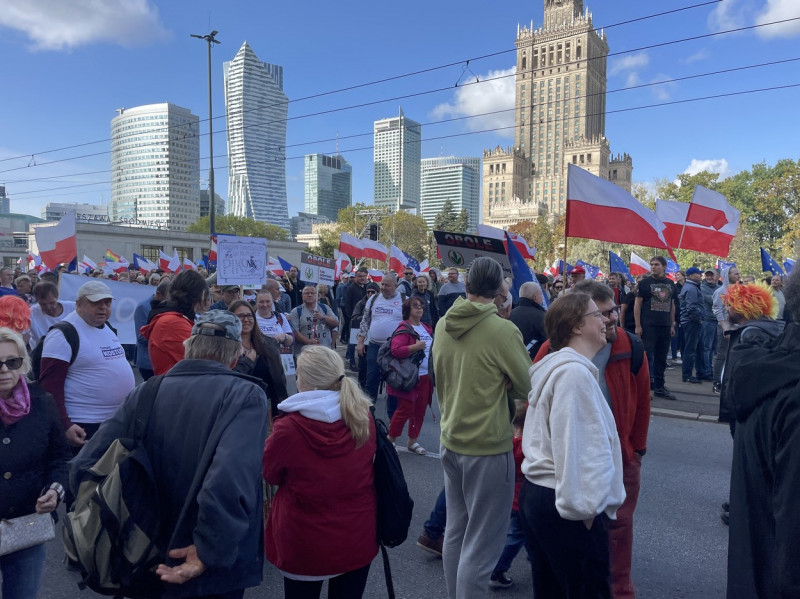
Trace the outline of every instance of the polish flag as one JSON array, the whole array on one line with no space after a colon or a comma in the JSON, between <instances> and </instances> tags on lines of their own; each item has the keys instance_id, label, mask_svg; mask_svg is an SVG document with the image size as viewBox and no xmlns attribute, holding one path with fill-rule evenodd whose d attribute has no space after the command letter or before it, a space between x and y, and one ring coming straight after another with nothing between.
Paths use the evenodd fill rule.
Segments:
<instances>
[{"instance_id":1,"label":"polish flag","mask_svg":"<svg viewBox=\"0 0 800 599\"><path fill-rule=\"evenodd\" d=\"M81 270L82 268L84 273L85 273L91 270L93 271L98 269L98 265L89 258L84 253L83 259L78 265Z\"/></svg>"},{"instance_id":2,"label":"polish flag","mask_svg":"<svg viewBox=\"0 0 800 599\"><path fill-rule=\"evenodd\" d=\"M706 226L686 221L692 205L684 202L657 200L656 207L656 213L666 226L664 235L671 247L697 251L723 257L728 257L731 244L738 228L739 216L739 211L731 207L730 220L718 230L711 226Z\"/></svg>"},{"instance_id":3,"label":"polish flag","mask_svg":"<svg viewBox=\"0 0 800 599\"><path fill-rule=\"evenodd\" d=\"M382 279L384 275L383 271L379 270L372 269L368 269L368 272L370 277L373 282L377 283L381 282Z\"/></svg>"},{"instance_id":4,"label":"polish flag","mask_svg":"<svg viewBox=\"0 0 800 599\"><path fill-rule=\"evenodd\" d=\"M335 266L334 279L338 281L343 273L351 272L353 265L348 255L335 249L334 251L334 256Z\"/></svg>"},{"instance_id":5,"label":"polish flag","mask_svg":"<svg viewBox=\"0 0 800 599\"><path fill-rule=\"evenodd\" d=\"M362 257L363 253L363 241L353 236L346 233L341 233L340 238L340 242L338 250L340 252L356 258Z\"/></svg>"},{"instance_id":6,"label":"polish flag","mask_svg":"<svg viewBox=\"0 0 800 599\"><path fill-rule=\"evenodd\" d=\"M420 261L419 273L428 273L430 270L428 259L426 259L421 262Z\"/></svg>"},{"instance_id":7,"label":"polish flag","mask_svg":"<svg viewBox=\"0 0 800 599\"><path fill-rule=\"evenodd\" d=\"M494 239L502 240L507 253L506 231L502 229L488 225L482 224L477 224L477 235ZM509 231L508 234L514 244L517 248L524 259L530 259L535 261L535 257L536 249L530 247L525 239L518 234Z\"/></svg>"},{"instance_id":8,"label":"polish flag","mask_svg":"<svg viewBox=\"0 0 800 599\"><path fill-rule=\"evenodd\" d=\"M381 261L385 261L389 250L383 245L376 241L366 239L362 239L361 242L363 248L361 257L370 258Z\"/></svg>"},{"instance_id":9,"label":"polish flag","mask_svg":"<svg viewBox=\"0 0 800 599\"><path fill-rule=\"evenodd\" d=\"M108 272L109 269L115 273L121 273L127 271L129 268L129 264L127 261L123 262L115 262L106 260L104 264L105 264L104 272Z\"/></svg>"},{"instance_id":10,"label":"polish flag","mask_svg":"<svg viewBox=\"0 0 800 599\"><path fill-rule=\"evenodd\" d=\"M737 209L731 206L723 195L696 184L687 215L687 222L711 228L720 231L728 225L733 224L738 228L740 213Z\"/></svg>"},{"instance_id":11,"label":"polish flag","mask_svg":"<svg viewBox=\"0 0 800 599\"><path fill-rule=\"evenodd\" d=\"M187 257L188 258L184 258L182 266L184 271L185 270L197 270L197 267L195 263Z\"/></svg>"},{"instance_id":12,"label":"polish flag","mask_svg":"<svg viewBox=\"0 0 800 599\"><path fill-rule=\"evenodd\" d=\"M159 250L159 265L162 270L169 272L177 272L181 266L181 262L179 258L176 250L174 250L174 255L171 257L163 252L164 251Z\"/></svg>"},{"instance_id":13,"label":"polish flag","mask_svg":"<svg viewBox=\"0 0 800 599\"><path fill-rule=\"evenodd\" d=\"M33 268L38 274L44 270L48 270L42 263L41 257L37 254L33 254L30 250L27 257L27 262L28 270L30 270L30 263L33 262Z\"/></svg>"},{"instance_id":14,"label":"polish flag","mask_svg":"<svg viewBox=\"0 0 800 599\"><path fill-rule=\"evenodd\" d=\"M406 266L408 262L403 252L393 244L390 246L389 259L389 269L401 274Z\"/></svg>"},{"instance_id":15,"label":"polish flag","mask_svg":"<svg viewBox=\"0 0 800 599\"><path fill-rule=\"evenodd\" d=\"M77 261L76 211L71 211L64 214L56 225L48 226L38 226L34 228L36 242L42 263L52 270L59 264L64 263L70 264L73 260Z\"/></svg>"},{"instance_id":16,"label":"polish flag","mask_svg":"<svg viewBox=\"0 0 800 599\"><path fill-rule=\"evenodd\" d=\"M566 215L566 236L600 240L615 243L631 244L664 249L674 258L675 257L663 234L665 226L655 213L644 206L633 196L617 185L594 175L576 165L568 164L568 191Z\"/></svg>"},{"instance_id":17,"label":"polish flag","mask_svg":"<svg viewBox=\"0 0 800 599\"><path fill-rule=\"evenodd\" d=\"M277 277L281 277L285 276L285 271L282 266L279 260L275 258L270 256L268 260L267 270L275 276Z\"/></svg>"},{"instance_id":18,"label":"polish flag","mask_svg":"<svg viewBox=\"0 0 800 599\"><path fill-rule=\"evenodd\" d=\"M152 271L157 269L158 265L150 261L135 253L133 253L133 261L134 268L138 269L143 274L147 274Z\"/></svg>"},{"instance_id":19,"label":"polish flag","mask_svg":"<svg viewBox=\"0 0 800 599\"><path fill-rule=\"evenodd\" d=\"M630 266L629 269L630 273L635 277L641 275L646 275L650 274L650 266L649 262L644 259L633 252L631 252Z\"/></svg>"}]
</instances>

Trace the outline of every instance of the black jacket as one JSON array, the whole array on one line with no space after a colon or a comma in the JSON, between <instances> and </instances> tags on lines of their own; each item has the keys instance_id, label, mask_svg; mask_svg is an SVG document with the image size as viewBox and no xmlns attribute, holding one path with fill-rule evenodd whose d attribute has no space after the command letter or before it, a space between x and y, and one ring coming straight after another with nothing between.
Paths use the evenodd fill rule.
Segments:
<instances>
[{"instance_id":1,"label":"black jacket","mask_svg":"<svg viewBox=\"0 0 800 599\"><path fill-rule=\"evenodd\" d=\"M535 357L541 346L547 338L544 322L546 311L542 306L527 298L520 298L518 306L511 311L510 319L519 329L522 334L524 343L526 347L534 340L533 344L529 349L529 353L531 358Z\"/></svg>"},{"instance_id":2,"label":"black jacket","mask_svg":"<svg viewBox=\"0 0 800 599\"><path fill-rule=\"evenodd\" d=\"M679 320L681 324L694 323L702 323L705 313L703 296L700 288L700 284L689 279L687 279L679 294Z\"/></svg>"},{"instance_id":3,"label":"black jacket","mask_svg":"<svg viewBox=\"0 0 800 599\"><path fill-rule=\"evenodd\" d=\"M0 420L0 507L0 518L9 519L34 513L36 502L44 488L56 481L67 488L67 464L72 455L64 436L64 432L52 396L33 383L29 383L31 406L30 413L7 428Z\"/></svg>"},{"instance_id":4,"label":"black jacket","mask_svg":"<svg viewBox=\"0 0 800 599\"><path fill-rule=\"evenodd\" d=\"M220 594L257 585L261 582L264 550L263 545L262 483L261 466L268 422L267 398L257 379L231 371L219 363L207 360L181 360L165 375L152 410L144 444L151 462L161 499L159 508L170 549L196 545L199 557L208 567L203 574L181 585L165 585L161 598L196 597ZM71 463L70 479L76 490L84 471L96 462L116 438L132 436L140 385L128 397L112 418L106 421ZM194 495L190 493L196 475L201 477L200 491ZM168 560L170 566L182 560Z\"/></svg>"},{"instance_id":5,"label":"black jacket","mask_svg":"<svg viewBox=\"0 0 800 599\"><path fill-rule=\"evenodd\" d=\"M735 435L731 482L727 599L780 598L800 597L800 568L797 561L800 554L800 510L796 499L800 485L800 349L800 324L790 324L772 346L751 348L736 370L730 373L731 398L737 421Z\"/></svg>"},{"instance_id":6,"label":"black jacket","mask_svg":"<svg viewBox=\"0 0 800 599\"><path fill-rule=\"evenodd\" d=\"M354 313L355 307L366 295L366 285L359 285L354 282L352 282L346 292L344 304L342 311L346 321L350 321Z\"/></svg>"}]
</instances>

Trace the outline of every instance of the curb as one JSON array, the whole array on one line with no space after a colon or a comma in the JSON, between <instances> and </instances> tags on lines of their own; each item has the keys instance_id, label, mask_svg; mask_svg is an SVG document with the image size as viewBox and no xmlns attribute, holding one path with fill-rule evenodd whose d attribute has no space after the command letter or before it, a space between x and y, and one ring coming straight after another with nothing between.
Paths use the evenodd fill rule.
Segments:
<instances>
[{"instance_id":1,"label":"curb","mask_svg":"<svg viewBox=\"0 0 800 599\"><path fill-rule=\"evenodd\" d=\"M658 416L670 418L689 420L715 424L726 424L719 422L717 416L707 415L702 415L696 412L692 412L663 408L651 407L651 416Z\"/></svg>"}]
</instances>

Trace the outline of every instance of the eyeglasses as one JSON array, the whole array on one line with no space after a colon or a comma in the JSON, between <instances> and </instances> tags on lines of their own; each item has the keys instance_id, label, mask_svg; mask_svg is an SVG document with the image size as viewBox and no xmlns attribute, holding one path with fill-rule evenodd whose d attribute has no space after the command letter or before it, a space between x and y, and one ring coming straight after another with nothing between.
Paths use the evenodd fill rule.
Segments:
<instances>
[{"instance_id":1,"label":"eyeglasses","mask_svg":"<svg viewBox=\"0 0 800 599\"><path fill-rule=\"evenodd\" d=\"M613 308L608 310L602 311L601 312L602 316L606 318L611 318L612 314L614 315L618 315L619 314L621 310L621 306L616 306Z\"/></svg>"},{"instance_id":2,"label":"eyeglasses","mask_svg":"<svg viewBox=\"0 0 800 599\"><path fill-rule=\"evenodd\" d=\"M377 293L375 290L368 290L367 293L367 295L373 295Z\"/></svg>"},{"instance_id":3,"label":"eyeglasses","mask_svg":"<svg viewBox=\"0 0 800 599\"><path fill-rule=\"evenodd\" d=\"M242 321L247 320L254 320L254 316L251 312L247 314L236 314L237 318Z\"/></svg>"},{"instance_id":4,"label":"eyeglasses","mask_svg":"<svg viewBox=\"0 0 800 599\"><path fill-rule=\"evenodd\" d=\"M602 311L601 310L598 310L584 314L584 317L593 317L600 318L602 319L604 315Z\"/></svg>"},{"instance_id":5,"label":"eyeglasses","mask_svg":"<svg viewBox=\"0 0 800 599\"><path fill-rule=\"evenodd\" d=\"M14 357L8 359L4 361L0 361L0 370L5 365L10 371L17 370L23 365L24 359L20 357Z\"/></svg>"},{"instance_id":6,"label":"eyeglasses","mask_svg":"<svg viewBox=\"0 0 800 599\"><path fill-rule=\"evenodd\" d=\"M554 289L558 290L562 290L563 288L563 286L561 285L556 285L558 286L554 286Z\"/></svg>"}]
</instances>

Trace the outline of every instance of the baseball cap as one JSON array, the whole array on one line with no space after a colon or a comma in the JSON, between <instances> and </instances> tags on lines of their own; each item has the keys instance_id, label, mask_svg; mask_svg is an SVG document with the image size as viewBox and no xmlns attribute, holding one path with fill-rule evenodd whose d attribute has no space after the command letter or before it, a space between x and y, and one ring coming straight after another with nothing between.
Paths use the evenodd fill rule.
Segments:
<instances>
[{"instance_id":1,"label":"baseball cap","mask_svg":"<svg viewBox=\"0 0 800 599\"><path fill-rule=\"evenodd\" d=\"M585 269L581 266L576 266L571 270L570 274L584 274L585 276L586 272Z\"/></svg>"},{"instance_id":2,"label":"baseball cap","mask_svg":"<svg viewBox=\"0 0 800 599\"><path fill-rule=\"evenodd\" d=\"M709 273L713 274L717 274L716 270L709 268L703 273L705 274L709 274Z\"/></svg>"},{"instance_id":3,"label":"baseball cap","mask_svg":"<svg viewBox=\"0 0 800 599\"><path fill-rule=\"evenodd\" d=\"M687 277L688 276L695 274L702 274L702 271L697 267L692 267L688 268L685 273Z\"/></svg>"},{"instance_id":4,"label":"baseball cap","mask_svg":"<svg viewBox=\"0 0 800 599\"><path fill-rule=\"evenodd\" d=\"M82 285L78 290L77 299L85 298L92 302L97 302L106 299L113 299L113 296L109 287L101 281L97 280L92 280Z\"/></svg>"},{"instance_id":5,"label":"baseball cap","mask_svg":"<svg viewBox=\"0 0 800 599\"><path fill-rule=\"evenodd\" d=\"M192 335L206 335L224 337L241 343L241 322L235 314L226 310L211 310L197 316L191 332ZM212 327L204 326L209 324L216 325L223 328L220 329Z\"/></svg>"},{"instance_id":6,"label":"baseball cap","mask_svg":"<svg viewBox=\"0 0 800 599\"><path fill-rule=\"evenodd\" d=\"M224 285L220 286L220 292L236 291L240 291L240 287L237 285Z\"/></svg>"}]
</instances>

